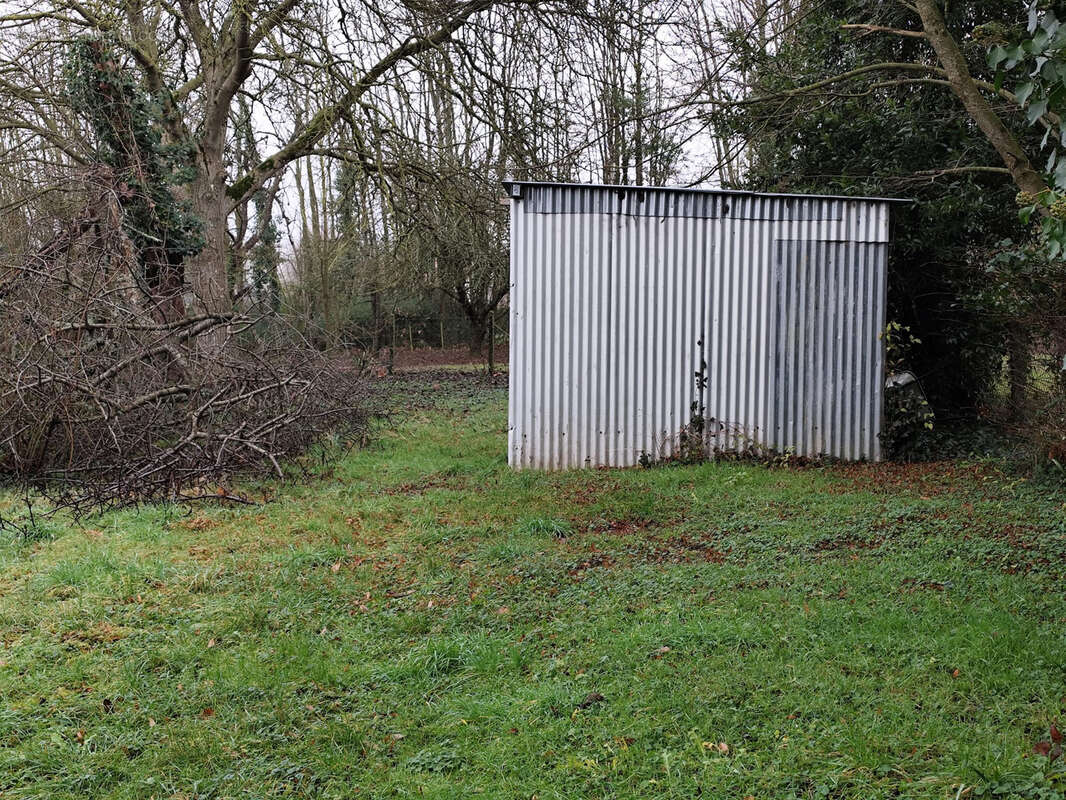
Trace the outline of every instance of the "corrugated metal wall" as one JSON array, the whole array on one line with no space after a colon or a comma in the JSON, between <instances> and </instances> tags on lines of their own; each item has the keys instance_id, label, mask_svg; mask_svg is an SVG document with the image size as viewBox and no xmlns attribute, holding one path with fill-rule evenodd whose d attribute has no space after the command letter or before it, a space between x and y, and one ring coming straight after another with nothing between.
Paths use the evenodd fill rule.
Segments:
<instances>
[{"instance_id":1,"label":"corrugated metal wall","mask_svg":"<svg viewBox=\"0 0 1066 800\"><path fill-rule=\"evenodd\" d=\"M881 330L884 324L889 201L676 190L537 184L507 184L511 194L511 241L509 461L513 466L548 469L637 464L643 453L656 460L674 454L681 429L702 409L708 446L727 450L757 448L806 456L826 455L848 459L878 459L883 377Z\"/></svg>"}]
</instances>

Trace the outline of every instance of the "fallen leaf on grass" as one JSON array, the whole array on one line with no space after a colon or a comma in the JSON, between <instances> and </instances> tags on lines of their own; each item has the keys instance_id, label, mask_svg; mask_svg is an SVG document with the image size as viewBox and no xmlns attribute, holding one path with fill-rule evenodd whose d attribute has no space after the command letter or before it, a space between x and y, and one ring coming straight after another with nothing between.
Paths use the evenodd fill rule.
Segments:
<instances>
[{"instance_id":1,"label":"fallen leaf on grass","mask_svg":"<svg viewBox=\"0 0 1066 800\"><path fill-rule=\"evenodd\" d=\"M605 701L605 697L601 694L597 692L590 692L581 703L578 704L577 708L582 709L586 709L595 704Z\"/></svg>"},{"instance_id":2,"label":"fallen leaf on grass","mask_svg":"<svg viewBox=\"0 0 1066 800\"><path fill-rule=\"evenodd\" d=\"M1061 743L1063 738L1062 734L1056 724L1052 723L1049 727L1049 740L1040 741L1033 745L1032 752L1035 754L1047 757L1051 764L1063 755L1063 747Z\"/></svg>"},{"instance_id":3,"label":"fallen leaf on grass","mask_svg":"<svg viewBox=\"0 0 1066 800\"><path fill-rule=\"evenodd\" d=\"M179 525L187 530L198 531L203 531L216 526L217 522L209 518L198 516L183 522Z\"/></svg>"}]
</instances>

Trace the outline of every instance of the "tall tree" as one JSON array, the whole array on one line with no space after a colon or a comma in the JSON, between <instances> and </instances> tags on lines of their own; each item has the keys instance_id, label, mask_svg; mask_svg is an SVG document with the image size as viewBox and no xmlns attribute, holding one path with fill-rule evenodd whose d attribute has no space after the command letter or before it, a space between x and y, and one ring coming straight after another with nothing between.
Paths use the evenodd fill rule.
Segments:
<instances>
[{"instance_id":1,"label":"tall tree","mask_svg":"<svg viewBox=\"0 0 1066 800\"><path fill-rule=\"evenodd\" d=\"M82 162L88 157L77 134L54 121L67 119L67 93L50 81L45 62L53 57L57 43L88 33L106 37L135 64L142 88L160 108L159 127L166 142L189 142L195 174L185 195L203 226L204 247L185 259L186 278L200 306L211 311L229 308L232 299L227 274L231 217L297 160L315 152L341 123L358 132L351 138L368 164L376 160L374 134L387 112L379 107L384 86L424 52L445 52L456 32L492 6L512 0L468 0L459 3L351 2L328 4L310 0L248 0L236 3L216 3L209 0L181 0L174 5L148 0L115 3L104 0L36 0L20 9L10 2L0 17L0 70L7 99L0 111L0 126L28 133L27 147L35 142L64 158ZM253 113L263 110L278 86L311 86L304 115L297 121L280 125L271 151L245 170L235 171L225 158L239 95L253 98Z\"/></svg>"},{"instance_id":2,"label":"tall tree","mask_svg":"<svg viewBox=\"0 0 1066 800\"><path fill-rule=\"evenodd\" d=\"M736 35L737 56L746 73L746 95L717 119L746 143L744 186L763 190L906 196L921 200L915 206L897 209L891 276L890 315L910 327L922 342L914 365L939 409L973 408L987 396L1012 341L1000 315L991 316L969 301L987 278L983 266L1004 239L1020 240L1026 235L1014 202L1016 190L1005 166L997 165L998 152L966 114L961 114L950 86L943 81L883 74L882 64L918 64L931 55L924 39L842 29L838 21L857 11L850 0L831 0L802 17L776 39L769 53L756 39ZM968 5L951 18L953 34L961 37L975 18L1010 23L1018 13L1015 4L1001 0ZM991 81L981 48L971 48L972 68ZM1021 125L1018 132L1026 146L1037 146L1039 138ZM824 80L848 74L846 88ZM1026 353L1013 347L1016 360L1023 361ZM882 9L881 24L895 23Z\"/></svg>"}]
</instances>

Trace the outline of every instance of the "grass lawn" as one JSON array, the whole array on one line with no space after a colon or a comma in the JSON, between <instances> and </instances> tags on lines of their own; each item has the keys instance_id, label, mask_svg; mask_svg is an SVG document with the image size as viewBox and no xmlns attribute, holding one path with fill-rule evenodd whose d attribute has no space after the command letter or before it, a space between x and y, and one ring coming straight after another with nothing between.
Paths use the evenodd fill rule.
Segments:
<instances>
[{"instance_id":1,"label":"grass lawn","mask_svg":"<svg viewBox=\"0 0 1066 800\"><path fill-rule=\"evenodd\" d=\"M505 393L456 378L429 390L370 445L302 486L278 488L274 501L252 509L152 509L107 515L38 542L0 542L0 798L500 797L857 798L1063 797L1066 775L1031 750L1055 718L1066 722L1066 529L1062 495L1000 475L988 464L774 469L742 463L552 474L510 472L505 464Z\"/></svg>"}]
</instances>

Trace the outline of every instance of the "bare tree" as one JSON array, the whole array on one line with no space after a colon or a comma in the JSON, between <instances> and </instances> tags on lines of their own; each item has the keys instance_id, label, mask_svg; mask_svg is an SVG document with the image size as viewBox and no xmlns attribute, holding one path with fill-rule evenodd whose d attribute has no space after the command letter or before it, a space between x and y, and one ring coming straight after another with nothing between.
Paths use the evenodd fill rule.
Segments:
<instances>
[{"instance_id":1,"label":"bare tree","mask_svg":"<svg viewBox=\"0 0 1066 800\"><path fill-rule=\"evenodd\" d=\"M67 124L71 117L59 74L49 68L62 44L84 32L106 37L133 61L144 86L162 108L160 123L169 141L189 143L197 174L186 191L193 210L202 221L205 247L182 265L201 311L215 313L230 309L233 291L227 280L230 221L239 208L281 175L289 165L315 151L342 120L361 134L351 141L368 163L375 160L374 130L380 87L422 54L447 48L453 35L472 19L503 0L471 0L456 4L356 3L321 4L305 0L229 3L183 0L176 5L136 0L123 4L54 0L13 9L9 3L0 21L0 72L7 101L0 111L0 125L26 134L24 147L44 146L61 158L80 163L92 160L76 124ZM272 150L245 169L237 170L225 158L240 95L251 98L253 116L264 113L277 88L306 85L306 112L276 129Z\"/></svg>"}]
</instances>

